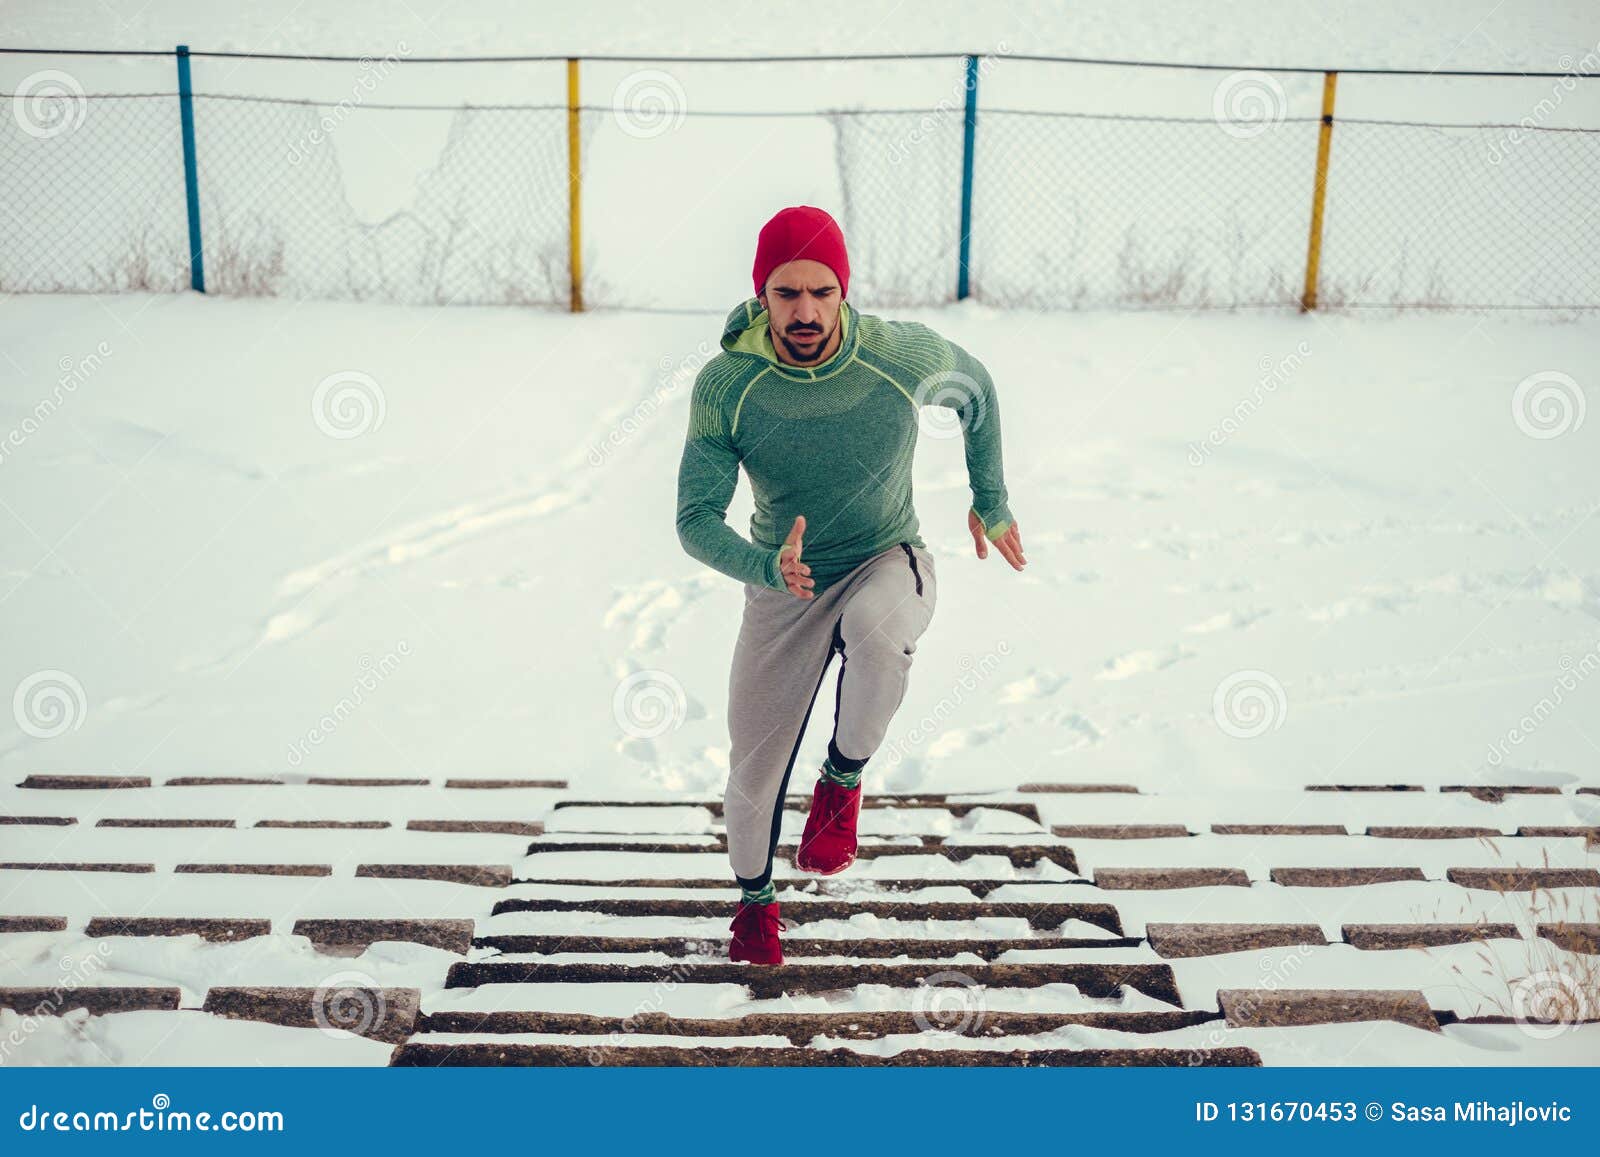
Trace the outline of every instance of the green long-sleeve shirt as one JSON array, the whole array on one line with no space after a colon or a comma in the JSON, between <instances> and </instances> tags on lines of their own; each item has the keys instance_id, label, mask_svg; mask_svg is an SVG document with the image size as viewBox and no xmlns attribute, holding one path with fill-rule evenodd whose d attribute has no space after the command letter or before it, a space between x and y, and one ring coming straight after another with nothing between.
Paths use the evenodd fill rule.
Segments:
<instances>
[{"instance_id":1,"label":"green long-sleeve shirt","mask_svg":"<svg viewBox=\"0 0 1600 1157\"><path fill-rule=\"evenodd\" d=\"M833 357L814 367L799 367L779 361L759 299L751 297L730 312L717 354L696 375L678 481L677 532L688 555L746 584L786 589L779 572L779 550L798 514L807 517L801 553L819 594L859 564L899 542L924 547L912 498L912 465L923 404L945 406L957 412L975 511L992 541L1004 534L1012 519L1003 478L999 408L992 380L981 362L922 323L885 320L840 303L841 343ZM748 541L725 522L735 491L741 462L750 481L755 504Z\"/></svg>"}]
</instances>

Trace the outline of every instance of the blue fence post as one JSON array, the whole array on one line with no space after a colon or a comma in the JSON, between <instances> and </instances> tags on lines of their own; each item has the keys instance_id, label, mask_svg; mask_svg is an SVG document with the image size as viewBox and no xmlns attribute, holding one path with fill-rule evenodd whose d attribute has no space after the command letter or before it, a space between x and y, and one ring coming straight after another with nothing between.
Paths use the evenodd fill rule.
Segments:
<instances>
[{"instance_id":1,"label":"blue fence post","mask_svg":"<svg viewBox=\"0 0 1600 1157\"><path fill-rule=\"evenodd\" d=\"M176 49L184 162L191 277L191 286L196 291L205 293L205 286L197 172L189 50L187 45L178 45Z\"/></svg>"},{"instance_id":2,"label":"blue fence post","mask_svg":"<svg viewBox=\"0 0 1600 1157\"><path fill-rule=\"evenodd\" d=\"M977 112L978 57L969 54L966 58L966 87L961 200L957 300L965 300L969 295L970 244L972 223L972 198L975 132Z\"/></svg>"}]
</instances>

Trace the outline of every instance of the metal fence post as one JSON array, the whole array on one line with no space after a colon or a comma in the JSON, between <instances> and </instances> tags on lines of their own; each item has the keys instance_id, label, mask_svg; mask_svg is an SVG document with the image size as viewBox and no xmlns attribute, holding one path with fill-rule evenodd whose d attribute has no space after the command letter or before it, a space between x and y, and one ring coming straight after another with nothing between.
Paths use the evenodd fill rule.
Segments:
<instances>
[{"instance_id":1,"label":"metal fence post","mask_svg":"<svg viewBox=\"0 0 1600 1157\"><path fill-rule=\"evenodd\" d=\"M966 58L966 88L961 197L957 300L965 300L970 294L970 247L975 133L977 112L978 57L969 54Z\"/></svg>"},{"instance_id":2,"label":"metal fence post","mask_svg":"<svg viewBox=\"0 0 1600 1157\"><path fill-rule=\"evenodd\" d=\"M570 312L583 312L580 215L581 203L581 134L579 88L579 59L569 58L567 62L568 121L570 283Z\"/></svg>"},{"instance_id":3,"label":"metal fence post","mask_svg":"<svg viewBox=\"0 0 1600 1157\"><path fill-rule=\"evenodd\" d=\"M1319 131L1312 210L1304 288L1301 303L1301 312L1313 311L1317 305L1319 271L1323 226L1325 198L1333 122L1337 71L1327 71L1324 78L1321 124Z\"/></svg>"},{"instance_id":4,"label":"metal fence post","mask_svg":"<svg viewBox=\"0 0 1600 1157\"><path fill-rule=\"evenodd\" d=\"M195 291L205 293L205 285L196 156L189 50L188 45L177 45L176 51L185 178L191 286Z\"/></svg>"}]
</instances>

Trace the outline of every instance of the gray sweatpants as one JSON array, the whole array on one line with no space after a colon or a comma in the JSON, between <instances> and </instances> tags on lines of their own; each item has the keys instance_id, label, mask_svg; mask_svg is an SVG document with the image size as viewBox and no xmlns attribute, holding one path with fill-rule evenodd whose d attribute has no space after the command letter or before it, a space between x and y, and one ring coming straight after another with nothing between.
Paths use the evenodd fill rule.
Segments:
<instances>
[{"instance_id":1,"label":"gray sweatpants","mask_svg":"<svg viewBox=\"0 0 1600 1157\"><path fill-rule=\"evenodd\" d=\"M729 681L730 772L724 803L728 850L738 884L755 891L769 882L783 816L782 801L814 701L835 652L840 655L835 716L828 754L839 770L855 770L877 751L905 694L914 651L934 612L937 585L933 556L923 547L900 543L868 559L812 600L752 584L745 585L745 608Z\"/></svg>"}]
</instances>

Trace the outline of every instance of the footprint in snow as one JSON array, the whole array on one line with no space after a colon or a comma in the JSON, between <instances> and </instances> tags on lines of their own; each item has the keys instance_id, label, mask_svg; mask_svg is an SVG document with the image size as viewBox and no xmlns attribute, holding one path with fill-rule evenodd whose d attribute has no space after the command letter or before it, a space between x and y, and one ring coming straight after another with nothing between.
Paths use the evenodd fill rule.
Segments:
<instances>
[{"instance_id":1,"label":"footprint in snow","mask_svg":"<svg viewBox=\"0 0 1600 1157\"><path fill-rule=\"evenodd\" d=\"M1000 691L1000 703L1017 703L1028 702L1048 697L1069 681L1069 677L1047 672L1032 671L1023 678L1004 685Z\"/></svg>"},{"instance_id":2,"label":"footprint in snow","mask_svg":"<svg viewBox=\"0 0 1600 1157\"><path fill-rule=\"evenodd\" d=\"M1233 629L1245 629L1269 615L1271 611L1226 611L1187 626L1183 630L1188 633L1197 634L1204 634Z\"/></svg>"},{"instance_id":3,"label":"footprint in snow","mask_svg":"<svg viewBox=\"0 0 1600 1157\"><path fill-rule=\"evenodd\" d=\"M1194 657L1195 653L1178 646L1159 650L1143 650L1130 652L1107 661L1104 667L1094 678L1103 680L1119 680L1165 668L1185 659Z\"/></svg>"}]
</instances>

